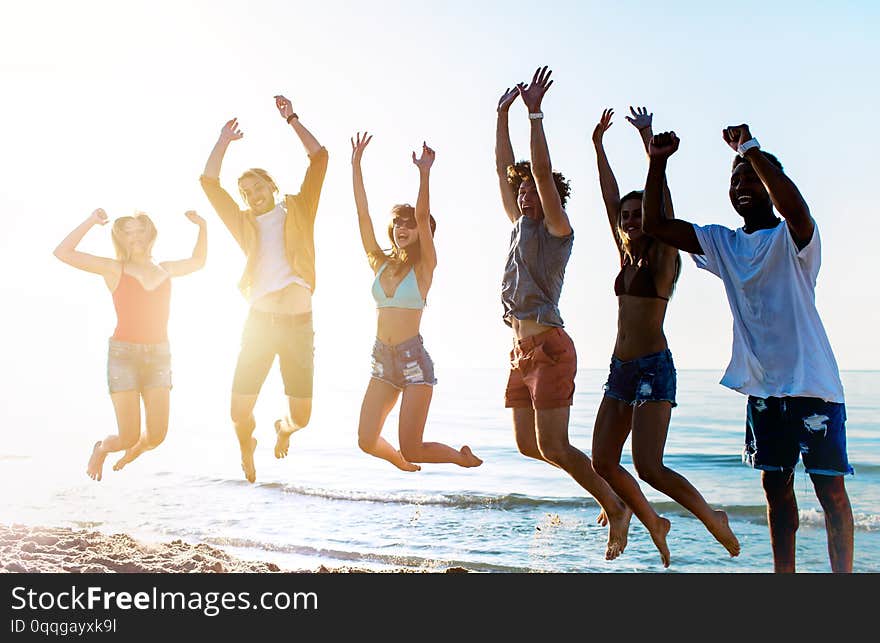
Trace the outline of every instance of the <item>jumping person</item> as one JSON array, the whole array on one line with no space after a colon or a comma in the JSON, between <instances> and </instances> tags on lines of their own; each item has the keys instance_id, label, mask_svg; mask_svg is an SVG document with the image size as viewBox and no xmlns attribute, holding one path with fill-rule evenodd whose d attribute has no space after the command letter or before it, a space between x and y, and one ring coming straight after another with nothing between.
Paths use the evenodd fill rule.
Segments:
<instances>
[{"instance_id":1,"label":"jumping person","mask_svg":"<svg viewBox=\"0 0 880 643\"><path fill-rule=\"evenodd\" d=\"M417 463L453 463L463 467L476 467L483 463L466 444L458 450L439 442L424 442L423 437L428 412L436 379L432 359L424 347L420 324L437 261L433 237L436 223L430 212L429 178L436 152L424 142L419 158L412 152L412 160L419 171L419 190L415 208L408 204L397 204L392 209L387 232L393 248L387 254L378 245L369 211L361 166L362 154L373 137L365 132L351 139L353 187L362 243L374 275L372 293L377 305L377 332L373 348L371 377L361 407L358 435L359 446L364 452L387 461L404 471L419 471ZM399 398L402 397L399 421L399 451L380 435L385 420Z\"/></svg>"},{"instance_id":2,"label":"jumping person","mask_svg":"<svg viewBox=\"0 0 880 643\"><path fill-rule=\"evenodd\" d=\"M168 433L171 381L171 356L167 330L170 309L171 279L197 271L205 265L207 250L206 222L194 211L187 211L184 215L200 229L191 258L157 263L152 259L152 248L158 232L149 216L143 213L117 218L110 229L117 259L92 255L77 250L78 245L92 227L108 223L107 213L99 207L57 246L53 254L62 261L80 270L100 275L111 292L117 316L117 325L109 341L107 369L108 386L117 421L117 434L107 436L94 444L87 466L87 474L96 481L102 480L104 459L111 452L126 451L112 469L119 470L145 452L160 446ZM144 430L141 430L141 404L143 404Z\"/></svg>"},{"instance_id":3,"label":"jumping person","mask_svg":"<svg viewBox=\"0 0 880 643\"><path fill-rule=\"evenodd\" d=\"M503 320L513 331L510 369L505 395L505 406L512 409L516 445L522 454L561 468L597 500L602 509L598 521L609 526L605 559L616 559L625 549L632 512L602 477L596 474L588 457L569 442L569 419L577 367L575 345L566 332L558 306L566 266L570 257L574 234L564 207L570 191L569 183L562 174L553 170L543 127L542 99L552 83L547 66L536 70L530 84L519 83L500 97L497 109L496 140L496 169L504 210L512 224L509 251L502 283ZM509 136L508 111L518 96L529 110L531 160L516 162Z\"/></svg>"},{"instance_id":4,"label":"jumping person","mask_svg":"<svg viewBox=\"0 0 880 643\"><path fill-rule=\"evenodd\" d=\"M646 527L659 551L664 567L669 567L670 555L666 540L670 527L669 520L658 515L641 491L638 483L620 463L623 446L632 433L632 459L639 477L692 512L733 556L739 555L740 546L729 526L726 512L712 510L698 490L685 478L664 464L663 457L672 409L676 404L676 372L663 327L668 304L680 272L681 260L677 249L652 238L642 232L642 191L631 191L621 198L616 180L604 149L603 136L612 124L613 110L605 109L591 136L597 155L599 180L607 217L618 254L620 268L613 287L618 300L618 328L604 395L596 417L592 442L593 467L613 488ZM625 117L638 131L646 151L652 135L652 115L644 107L630 108L631 116ZM673 218L672 202L668 187L664 182L663 191L666 217Z\"/></svg>"},{"instance_id":5,"label":"jumping person","mask_svg":"<svg viewBox=\"0 0 880 643\"><path fill-rule=\"evenodd\" d=\"M233 379L230 410L241 453L241 464L247 481L254 482L256 477L254 454L257 442L253 435L256 424L253 412L260 391L277 354L288 403L288 415L275 421L276 442L274 452L276 458L286 458L291 434L307 425L311 417L314 361L314 333L312 323L312 296L315 286L314 223L328 160L328 152L302 124L289 99L280 95L275 97L275 107L301 141L310 160L298 194L288 194L276 201L277 187L270 175L260 167L247 170L238 178L238 188L247 209L243 211L220 184L219 177L222 161L230 143L244 137L234 117L225 124L205 166L200 182L213 207L246 255L247 262L239 287L250 306Z\"/></svg>"},{"instance_id":6,"label":"jumping person","mask_svg":"<svg viewBox=\"0 0 880 643\"><path fill-rule=\"evenodd\" d=\"M852 511L843 477L853 473L846 452L844 393L836 361L815 303L815 286L822 259L819 229L803 197L774 155L763 152L746 123L723 129L722 138L735 152L728 197L745 224L736 230L720 225L701 226L666 217L661 193L668 159L678 148L679 140L673 131L655 135L649 146L650 163L645 188L643 230L660 241L690 253L697 266L718 276L724 284L733 319L732 358L720 383L747 396L744 460L754 468L761 469L775 573L795 572L795 537L799 522L793 472L800 457L824 512L830 562L833 573L853 571L854 531Z\"/></svg>"}]
</instances>

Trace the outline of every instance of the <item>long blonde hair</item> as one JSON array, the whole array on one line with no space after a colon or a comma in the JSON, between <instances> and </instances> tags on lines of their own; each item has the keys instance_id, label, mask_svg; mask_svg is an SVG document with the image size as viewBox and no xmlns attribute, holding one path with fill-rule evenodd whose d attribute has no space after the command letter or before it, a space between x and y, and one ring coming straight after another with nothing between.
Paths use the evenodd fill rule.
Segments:
<instances>
[{"instance_id":1,"label":"long blonde hair","mask_svg":"<svg viewBox=\"0 0 880 643\"><path fill-rule=\"evenodd\" d=\"M388 222L387 233L392 245L390 250L379 253L371 253L368 258L372 267L376 269L387 261L393 273L403 267L417 265L421 258L420 244L416 243L410 250L397 246L393 232L393 218L398 217L411 220L415 218L415 208L407 203L394 205L391 210L392 219ZM430 230L433 237L436 229L436 222L433 216L429 215Z\"/></svg>"},{"instance_id":2,"label":"long blonde hair","mask_svg":"<svg viewBox=\"0 0 880 643\"><path fill-rule=\"evenodd\" d=\"M123 228L127 223L135 221L143 225L147 231L148 238L147 247L147 252L149 254L157 236L157 230L154 224L148 215L142 212L138 212L133 216L125 216L115 219L111 231L112 240L116 252L117 258L122 262L126 262L130 260L130 253L126 243L122 240Z\"/></svg>"}]
</instances>

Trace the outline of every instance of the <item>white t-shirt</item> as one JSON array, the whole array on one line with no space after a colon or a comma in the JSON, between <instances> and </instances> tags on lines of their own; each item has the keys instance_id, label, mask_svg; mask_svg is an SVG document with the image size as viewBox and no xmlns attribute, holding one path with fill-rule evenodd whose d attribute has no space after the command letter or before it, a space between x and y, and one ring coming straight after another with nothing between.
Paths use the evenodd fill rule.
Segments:
<instances>
[{"instance_id":1,"label":"white t-shirt","mask_svg":"<svg viewBox=\"0 0 880 643\"><path fill-rule=\"evenodd\" d=\"M276 204L274 209L267 213L256 217L259 245L256 259L254 284L250 291L249 303L253 303L265 295L283 288L292 283L296 283L310 290L308 283L298 275L294 273L286 257L284 227L287 213L284 202Z\"/></svg>"},{"instance_id":2,"label":"white t-shirt","mask_svg":"<svg viewBox=\"0 0 880 643\"><path fill-rule=\"evenodd\" d=\"M762 397L813 397L832 402L844 403L844 394L837 363L815 304L815 285L821 262L821 246L818 227L814 227L812 240L799 251L785 222L781 221L775 228L760 230L748 234L741 228L733 230L721 225L693 226L705 255L690 254L698 267L722 278L733 318L732 358L720 383L744 394Z\"/></svg>"}]
</instances>

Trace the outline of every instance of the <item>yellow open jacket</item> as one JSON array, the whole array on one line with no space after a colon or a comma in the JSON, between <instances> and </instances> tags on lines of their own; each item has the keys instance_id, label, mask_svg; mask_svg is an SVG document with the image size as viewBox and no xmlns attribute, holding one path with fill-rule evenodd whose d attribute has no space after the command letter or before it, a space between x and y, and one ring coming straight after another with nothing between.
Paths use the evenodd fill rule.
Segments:
<instances>
[{"instance_id":1,"label":"yellow open jacket","mask_svg":"<svg viewBox=\"0 0 880 643\"><path fill-rule=\"evenodd\" d=\"M323 146L312 155L299 192L294 195L286 194L284 198L287 211L284 230L286 256L294 272L305 280L315 292L315 259L314 224L321 191L328 163L328 152ZM253 270L258 248L258 237L256 217L250 210L242 210L228 193L220 185L219 178L212 178L202 175L199 182L213 207L246 255L247 262L239 284L240 291L247 298L254 280Z\"/></svg>"}]
</instances>

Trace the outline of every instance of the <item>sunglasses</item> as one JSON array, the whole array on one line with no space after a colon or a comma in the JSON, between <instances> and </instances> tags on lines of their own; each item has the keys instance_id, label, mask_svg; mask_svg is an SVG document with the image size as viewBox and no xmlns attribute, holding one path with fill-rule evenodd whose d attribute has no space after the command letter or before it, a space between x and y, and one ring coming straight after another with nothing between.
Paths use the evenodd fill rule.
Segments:
<instances>
[{"instance_id":1,"label":"sunglasses","mask_svg":"<svg viewBox=\"0 0 880 643\"><path fill-rule=\"evenodd\" d=\"M410 229L417 229L417 223L414 218L410 218L394 217L392 220L393 227L404 227Z\"/></svg>"}]
</instances>

